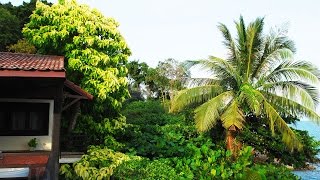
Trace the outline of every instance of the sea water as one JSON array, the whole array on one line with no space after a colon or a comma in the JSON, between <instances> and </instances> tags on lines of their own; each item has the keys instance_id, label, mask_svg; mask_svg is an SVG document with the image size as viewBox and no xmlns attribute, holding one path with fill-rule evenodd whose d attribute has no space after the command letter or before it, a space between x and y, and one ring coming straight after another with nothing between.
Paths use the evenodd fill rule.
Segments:
<instances>
[{"instance_id":1,"label":"sea water","mask_svg":"<svg viewBox=\"0 0 320 180\"><path fill-rule=\"evenodd\" d=\"M311 136L315 137L315 139L320 141L320 126L313 122L309 121L298 121L300 122L296 122L296 125L292 125L292 127L297 129L304 130L308 131ZM314 165L316 169L315 170L301 171L294 171L294 175L295 174L300 177L301 177L302 180L320 180L320 164L314 164ZM318 156L320 159L320 154Z\"/></svg>"}]
</instances>

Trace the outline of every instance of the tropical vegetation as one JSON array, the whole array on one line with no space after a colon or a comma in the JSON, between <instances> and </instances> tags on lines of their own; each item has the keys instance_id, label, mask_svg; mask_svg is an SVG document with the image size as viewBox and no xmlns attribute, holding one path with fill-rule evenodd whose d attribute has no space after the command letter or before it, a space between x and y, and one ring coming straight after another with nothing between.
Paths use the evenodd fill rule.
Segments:
<instances>
[{"instance_id":1,"label":"tropical vegetation","mask_svg":"<svg viewBox=\"0 0 320 180\"><path fill-rule=\"evenodd\" d=\"M225 149L225 143L224 139L212 138L213 131L200 134L195 129L192 108L186 110L179 114L173 114L167 113L160 100L150 100L148 101L131 101L125 104L123 108L123 113L127 118L127 127L122 135L115 138L124 146L116 151L123 153L117 153L113 151L114 147L96 146L92 147L84 157L78 162L71 165L63 165L61 169L62 178L67 179L80 179L88 173L92 177L101 176L116 179L217 179L245 179L252 176L256 179L290 179L298 179L288 169L283 166L271 163L257 163L252 153L253 147L246 146L238 152L237 158L234 158L231 151ZM316 150L317 146L309 147ZM305 153L301 152L301 158ZM247 138L253 141L255 139ZM287 149L286 153L290 153Z\"/></svg>"},{"instance_id":2,"label":"tropical vegetation","mask_svg":"<svg viewBox=\"0 0 320 180\"><path fill-rule=\"evenodd\" d=\"M129 95L128 88L126 63L131 52L123 37L120 33L118 29L119 24L113 18L105 18L100 12L85 5L79 5L75 0L69 0L49 6L41 2L37 2L36 8L30 18L30 20L23 29L23 34L28 41L36 47L38 53L47 54L61 55L65 57L67 76L68 79L77 84L94 96L94 100L75 107L74 114L82 113L77 119L73 118L74 122L70 123L66 122L70 119L68 113L64 116L66 120L62 124L62 132L73 130L88 137L88 141L94 144L103 144L114 143L113 138L114 133L121 130L125 124L125 119L120 113L120 109L123 102Z\"/></svg>"},{"instance_id":3,"label":"tropical vegetation","mask_svg":"<svg viewBox=\"0 0 320 180\"><path fill-rule=\"evenodd\" d=\"M228 50L228 55L225 59L213 56L203 60L189 61L190 66L200 65L202 69L208 70L211 74L211 78L196 81L201 85L195 87L186 89L179 92L172 101L171 112L181 111L186 106L192 104L202 104L195 109L195 123L198 131L202 132L207 131L216 125L218 121L221 121L223 126L227 131L227 145L228 149L234 149L236 143L234 139L234 134L243 129L249 116L256 116L257 121L260 121L259 125L268 127L273 135L277 132L282 133L282 140L290 150L296 149L301 150L303 146L297 136L289 127L284 119L287 117L306 117L319 123L320 117L315 111L316 106L319 102L319 91L316 85L319 85L320 71L313 65L305 61L295 61L293 56L295 51L294 43L287 37L285 31L281 30L273 30L268 34L263 33L264 18L258 18L246 26L242 15L237 23L235 22L237 34L234 39L225 24L219 24L219 28L224 38L223 42Z\"/></svg>"},{"instance_id":4,"label":"tropical vegetation","mask_svg":"<svg viewBox=\"0 0 320 180\"><path fill-rule=\"evenodd\" d=\"M236 38L232 37L228 28L223 23L218 26L224 38L224 44L228 50L228 56L224 59L216 57L182 63L172 57L159 62L157 67L153 68L138 60L127 62L131 52L124 38L118 30L119 23L113 19L104 17L100 12L85 5L80 5L74 0L59 0L57 4L32 1L16 7L9 3L0 5L0 10L4 16L0 18L1 22L6 23L10 20L10 29L0 25L1 31L8 42L0 41L0 49L15 52L49 54L65 56L67 77L95 96L93 101L75 104L68 113L63 114L61 125L61 140L70 134L81 135L87 153L76 163L62 165L60 169L60 179L256 179L299 179L283 165L291 165L295 168L305 168L308 162L316 162L320 143L309 136L307 132L290 128L286 123L295 123L302 115L319 123L319 116L314 110L319 101L319 92L317 88L320 75L319 70L307 62L293 60L295 50L293 42L287 37L285 30L272 30L267 34L263 33L264 19L258 18L246 27L242 16L236 24ZM190 78L190 68L199 65L204 70L209 70L211 78ZM63 149L79 151L76 147L65 147L61 144ZM263 154L264 159L256 154Z\"/></svg>"}]
</instances>

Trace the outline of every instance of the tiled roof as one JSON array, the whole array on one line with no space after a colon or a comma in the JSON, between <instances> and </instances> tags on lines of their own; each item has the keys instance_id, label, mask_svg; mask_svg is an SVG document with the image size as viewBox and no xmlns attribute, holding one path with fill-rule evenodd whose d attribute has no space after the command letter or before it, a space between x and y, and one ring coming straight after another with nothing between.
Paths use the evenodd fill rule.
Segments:
<instances>
[{"instance_id":1,"label":"tiled roof","mask_svg":"<svg viewBox=\"0 0 320 180\"><path fill-rule=\"evenodd\" d=\"M64 57L62 56L41 55L35 54L10 53L8 53L10 52L0 52L0 70L14 70L35 71L33 70L42 71L64 71Z\"/></svg>"}]
</instances>

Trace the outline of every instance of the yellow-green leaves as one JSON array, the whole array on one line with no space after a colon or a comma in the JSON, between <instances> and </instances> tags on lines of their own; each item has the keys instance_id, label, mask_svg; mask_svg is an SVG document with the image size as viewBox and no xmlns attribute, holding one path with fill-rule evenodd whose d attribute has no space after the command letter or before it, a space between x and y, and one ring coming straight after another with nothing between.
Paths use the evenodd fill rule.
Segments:
<instances>
[{"instance_id":1,"label":"yellow-green leaves","mask_svg":"<svg viewBox=\"0 0 320 180\"><path fill-rule=\"evenodd\" d=\"M24 36L42 53L47 54L64 55L68 63L66 66L67 72L68 78L92 94L101 101L110 101L116 108L120 106L124 98L128 96L128 91L126 91L127 83L125 79L127 72L125 65L129 56L131 53L124 39L121 35L117 28L119 25L114 19L104 17L99 11L90 9L87 5L79 5L73 0L67 0L62 3L55 4L51 6L47 6L40 2L37 2L37 6L34 12L31 16L30 22L26 24L23 30Z\"/></svg>"},{"instance_id":2,"label":"yellow-green leaves","mask_svg":"<svg viewBox=\"0 0 320 180\"><path fill-rule=\"evenodd\" d=\"M220 117L220 113L230 101L232 99L232 95L233 95L231 91L226 91L211 99L207 102L203 104L195 109L195 115L196 127L198 131L202 132L210 130L216 123L217 121Z\"/></svg>"},{"instance_id":3,"label":"yellow-green leaves","mask_svg":"<svg viewBox=\"0 0 320 180\"><path fill-rule=\"evenodd\" d=\"M302 144L299 141L295 134L286 123L274 108L268 102L264 101L263 105L264 107L265 113L269 121L269 125L273 135L274 133L274 127L276 126L277 129L282 133L284 142L291 150L296 149L300 149L302 148Z\"/></svg>"},{"instance_id":4,"label":"yellow-green leaves","mask_svg":"<svg viewBox=\"0 0 320 180\"><path fill-rule=\"evenodd\" d=\"M91 147L91 148L88 152L88 154L83 156L80 161L74 164L74 169L76 174L83 179L90 180L96 180L109 179L113 173L116 168L122 163L131 159L129 156L119 152L114 152L113 150L106 148ZM138 157L134 157L132 158L139 159L139 157ZM64 171L67 172L69 171Z\"/></svg>"},{"instance_id":5,"label":"yellow-green leaves","mask_svg":"<svg viewBox=\"0 0 320 180\"><path fill-rule=\"evenodd\" d=\"M227 108L221 116L221 120L224 127L224 128L228 129L232 126L234 126L238 128L238 129L242 129L244 125L242 124L245 122L245 118L244 114L240 108L238 102L235 100L232 101L232 102Z\"/></svg>"},{"instance_id":6,"label":"yellow-green leaves","mask_svg":"<svg viewBox=\"0 0 320 180\"><path fill-rule=\"evenodd\" d=\"M216 85L207 85L209 86L204 86L187 89L181 91L175 96L173 101L171 103L170 111L173 112L181 111L184 107L193 103L201 103L205 102L210 99L216 96L222 92L222 88L220 86Z\"/></svg>"}]
</instances>

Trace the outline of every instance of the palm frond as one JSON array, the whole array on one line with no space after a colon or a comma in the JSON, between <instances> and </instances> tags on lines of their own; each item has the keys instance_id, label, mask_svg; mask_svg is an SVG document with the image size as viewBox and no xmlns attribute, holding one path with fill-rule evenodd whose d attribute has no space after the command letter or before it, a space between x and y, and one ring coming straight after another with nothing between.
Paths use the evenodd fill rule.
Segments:
<instances>
[{"instance_id":1,"label":"palm frond","mask_svg":"<svg viewBox=\"0 0 320 180\"><path fill-rule=\"evenodd\" d=\"M226 91L208 101L195 109L195 121L196 127L198 131L203 132L208 130L212 128L220 117L220 112L224 110L225 106L232 100L233 95L232 91Z\"/></svg>"},{"instance_id":2,"label":"palm frond","mask_svg":"<svg viewBox=\"0 0 320 180\"><path fill-rule=\"evenodd\" d=\"M270 103L271 103L276 107L284 108L288 114L286 114L286 116L291 115L298 117L306 117L312 121L316 122L316 123L320 124L320 116L315 111L315 109L312 109L301 104L291 99L268 92L263 92L265 95L266 99L268 99ZM278 111L281 112L285 112L283 111Z\"/></svg>"},{"instance_id":3,"label":"palm frond","mask_svg":"<svg viewBox=\"0 0 320 180\"><path fill-rule=\"evenodd\" d=\"M296 149L300 150L302 147L302 145L299 140L296 136L295 134L282 118L278 113L273 107L274 106L270 105L267 101L264 101L263 105L264 107L265 113L269 121L269 125L273 135L274 133L274 126L281 132L282 136L282 140L291 150Z\"/></svg>"},{"instance_id":4,"label":"palm frond","mask_svg":"<svg viewBox=\"0 0 320 180\"><path fill-rule=\"evenodd\" d=\"M235 22L237 31L237 48L239 52L241 57L238 58L243 59L248 59L246 58L247 52L247 48L246 43L247 39L246 28L244 21L243 16L240 16L239 22Z\"/></svg>"},{"instance_id":5,"label":"palm frond","mask_svg":"<svg viewBox=\"0 0 320 180\"><path fill-rule=\"evenodd\" d=\"M185 107L191 104L196 103L201 103L205 102L210 99L222 93L222 89L220 86L216 85L208 85L206 86L201 86L183 90L179 91L178 93L174 98L171 103L170 111L173 112L178 112L182 110Z\"/></svg>"},{"instance_id":6,"label":"palm frond","mask_svg":"<svg viewBox=\"0 0 320 180\"><path fill-rule=\"evenodd\" d=\"M254 65L254 61L260 56L260 52L263 46L262 47L263 38L262 34L264 21L264 18L257 18L256 20L248 25L246 33L247 39L246 45L248 50L247 59L245 59L246 63L246 68L247 66L246 73L246 79L249 80L249 75L253 74L252 73L252 66Z\"/></svg>"},{"instance_id":7,"label":"palm frond","mask_svg":"<svg viewBox=\"0 0 320 180\"><path fill-rule=\"evenodd\" d=\"M248 86L244 86L241 88L241 92L239 96L239 101L243 104L245 104L246 103L250 109L250 111L255 113L256 116L259 116L261 112L262 107L261 103L263 102L264 98L264 96L258 91L257 91L253 88L247 85Z\"/></svg>"},{"instance_id":8,"label":"palm frond","mask_svg":"<svg viewBox=\"0 0 320 180\"><path fill-rule=\"evenodd\" d=\"M244 115L244 114L239 107L239 105L236 99L235 98L232 102L226 109L221 116L221 120L224 128L228 129L233 125L239 129L242 129L244 125L245 120Z\"/></svg>"},{"instance_id":9,"label":"palm frond","mask_svg":"<svg viewBox=\"0 0 320 180\"><path fill-rule=\"evenodd\" d=\"M295 46L293 41L288 38L287 33L287 29L285 28L279 28L275 30L271 30L270 32L264 39L263 45L264 47L261 55L254 64L254 68L252 78L258 78L263 75L267 70L273 66L275 62L280 62L286 59L292 59L294 51L295 52L296 51Z\"/></svg>"},{"instance_id":10,"label":"palm frond","mask_svg":"<svg viewBox=\"0 0 320 180\"><path fill-rule=\"evenodd\" d=\"M298 80L312 83L313 84L320 84L319 80L319 76L320 72L311 64L307 62L301 61L293 62L295 61L284 61L284 62L278 65L270 74L265 77L264 81L267 82L274 82L286 80L288 81L293 80Z\"/></svg>"},{"instance_id":11,"label":"palm frond","mask_svg":"<svg viewBox=\"0 0 320 180\"><path fill-rule=\"evenodd\" d=\"M229 53L229 58L231 62L234 66L236 66L240 67L240 59L237 57L238 53L235 43L228 28L227 28L225 24L220 23L218 26L218 27L224 38L223 44L228 48L230 52Z\"/></svg>"},{"instance_id":12,"label":"palm frond","mask_svg":"<svg viewBox=\"0 0 320 180\"><path fill-rule=\"evenodd\" d=\"M214 77L216 77L221 80L223 79L227 79L235 81L237 84L240 83L240 78L237 71L235 69L229 62L223 59L211 56L206 60L200 60L188 61L186 62L186 66L190 67L199 66L203 69L208 70L206 71L210 72L216 76Z\"/></svg>"},{"instance_id":13,"label":"palm frond","mask_svg":"<svg viewBox=\"0 0 320 180\"><path fill-rule=\"evenodd\" d=\"M302 105L307 107L311 109L315 109L316 105L319 104L319 92L318 88L309 84L298 81L278 81L280 82L271 83L267 83L261 86L262 91L267 91L276 94L280 94L285 97L301 103Z\"/></svg>"},{"instance_id":14,"label":"palm frond","mask_svg":"<svg viewBox=\"0 0 320 180\"><path fill-rule=\"evenodd\" d=\"M229 77L231 77L238 83L240 83L240 78L237 70L236 67L235 67L227 61L223 59L217 57L211 56L209 56L209 59L207 65L208 66L212 68L217 76L218 78L220 74L221 75L220 77L221 79Z\"/></svg>"},{"instance_id":15,"label":"palm frond","mask_svg":"<svg viewBox=\"0 0 320 180\"><path fill-rule=\"evenodd\" d=\"M281 62L287 59L292 59L293 57L293 53L290 49L286 48L280 48L282 49L277 49L273 50L268 54L264 54L262 58L258 61L256 67L253 71L252 76L253 79L263 79L266 73L276 64L278 64L278 62Z\"/></svg>"},{"instance_id":16,"label":"palm frond","mask_svg":"<svg viewBox=\"0 0 320 180\"><path fill-rule=\"evenodd\" d=\"M187 82L185 83L187 84L191 86L191 87L198 86L214 85L219 85L221 84L221 80L216 78L188 78Z\"/></svg>"}]
</instances>

